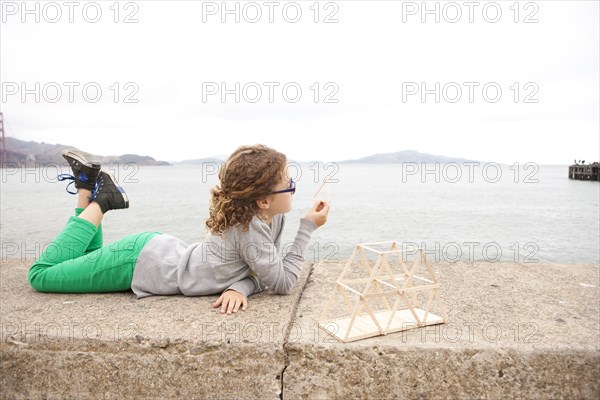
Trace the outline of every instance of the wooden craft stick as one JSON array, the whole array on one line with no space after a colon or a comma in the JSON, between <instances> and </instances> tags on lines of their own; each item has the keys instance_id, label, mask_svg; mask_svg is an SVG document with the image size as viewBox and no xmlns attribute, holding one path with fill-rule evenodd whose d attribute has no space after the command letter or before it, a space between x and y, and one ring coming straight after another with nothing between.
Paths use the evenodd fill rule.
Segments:
<instances>
[{"instance_id":1,"label":"wooden craft stick","mask_svg":"<svg viewBox=\"0 0 600 400\"><path fill-rule=\"evenodd\" d=\"M327 194L325 201L330 202L330 192L328 183L326 177L319 186L312 198L312 201L320 200L324 200L317 197L321 191L326 185L327 188L326 192Z\"/></svg>"}]
</instances>

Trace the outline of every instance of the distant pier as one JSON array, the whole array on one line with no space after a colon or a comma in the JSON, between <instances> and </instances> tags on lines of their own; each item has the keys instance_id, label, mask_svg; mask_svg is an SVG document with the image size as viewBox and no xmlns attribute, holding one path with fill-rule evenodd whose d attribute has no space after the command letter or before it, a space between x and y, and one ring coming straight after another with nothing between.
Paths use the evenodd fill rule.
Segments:
<instances>
[{"instance_id":1,"label":"distant pier","mask_svg":"<svg viewBox=\"0 0 600 400\"><path fill-rule=\"evenodd\" d=\"M599 181L599 177L600 163L595 162L590 164L580 163L582 164L576 163L570 166L569 167L569 179L585 180L594 181Z\"/></svg>"}]
</instances>

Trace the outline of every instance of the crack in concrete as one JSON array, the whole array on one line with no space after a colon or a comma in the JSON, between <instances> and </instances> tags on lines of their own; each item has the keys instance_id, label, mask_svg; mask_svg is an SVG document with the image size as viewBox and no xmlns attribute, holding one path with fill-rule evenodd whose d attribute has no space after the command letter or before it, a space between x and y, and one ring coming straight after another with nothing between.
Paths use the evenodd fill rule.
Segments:
<instances>
[{"instance_id":1,"label":"crack in concrete","mask_svg":"<svg viewBox=\"0 0 600 400\"><path fill-rule=\"evenodd\" d=\"M284 391L284 379L283 381L284 375L285 369L286 369L289 363L289 359L287 354L285 351L285 343L284 345L284 364L283 368L280 373L280 390L279 399L282 400L284 399L283 395Z\"/></svg>"},{"instance_id":2,"label":"crack in concrete","mask_svg":"<svg viewBox=\"0 0 600 400\"><path fill-rule=\"evenodd\" d=\"M291 310L290 319L290 323L287 328L286 332L284 336L282 348L284 353L284 364L283 368L280 373L280 392L279 396L280 400L284 400L284 373L289 365L289 356L287 351L286 346L289 340L289 336L291 331L291 327L296 318L296 314L306 286L310 281L310 279L314 271L315 263L312 263L306 280L303 287L299 289L299 294L294 302Z\"/></svg>"}]
</instances>

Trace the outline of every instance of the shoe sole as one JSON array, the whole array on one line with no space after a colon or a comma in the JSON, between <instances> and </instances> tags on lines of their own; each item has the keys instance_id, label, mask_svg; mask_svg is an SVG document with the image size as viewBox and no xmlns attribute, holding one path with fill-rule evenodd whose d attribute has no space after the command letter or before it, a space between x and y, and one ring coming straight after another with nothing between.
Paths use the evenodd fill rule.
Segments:
<instances>
[{"instance_id":1,"label":"shoe sole","mask_svg":"<svg viewBox=\"0 0 600 400\"><path fill-rule=\"evenodd\" d=\"M109 176L113 183L118 189L120 188L119 192L123 198L123 199L125 203L125 207L123 208L128 208L129 206L129 200L127 195L124 190L114 176L110 171L103 168L101 168L101 171Z\"/></svg>"},{"instance_id":2,"label":"shoe sole","mask_svg":"<svg viewBox=\"0 0 600 400\"><path fill-rule=\"evenodd\" d=\"M94 166L98 166L101 164L96 162L92 162L87 159L82 155L77 152L70 150L62 150L61 153L64 156L62 157L67 156L72 158L76 160L83 165L89 168L93 168Z\"/></svg>"}]
</instances>

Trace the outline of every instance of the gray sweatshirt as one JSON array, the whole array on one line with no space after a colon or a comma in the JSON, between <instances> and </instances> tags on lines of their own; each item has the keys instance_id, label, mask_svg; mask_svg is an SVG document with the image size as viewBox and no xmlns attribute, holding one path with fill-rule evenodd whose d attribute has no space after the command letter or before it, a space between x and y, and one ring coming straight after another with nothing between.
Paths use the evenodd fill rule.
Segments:
<instances>
[{"instance_id":1,"label":"gray sweatshirt","mask_svg":"<svg viewBox=\"0 0 600 400\"><path fill-rule=\"evenodd\" d=\"M302 218L295 240L290 246L282 259L279 253L281 236L285 222L285 215L279 214L273 217L270 226L256 216L250 222L248 231L244 232L241 226L230 227L222 236L208 234L204 241L186 245L182 240L167 234L161 234L154 237L142 248L136 263L131 287L138 299L153 295L169 295L182 294L188 296L215 295L229 289L233 289L247 296L268 289L270 293L281 294L289 294L298 277L304 262L304 257L311 234L317 227L312 221Z\"/></svg>"}]
</instances>

